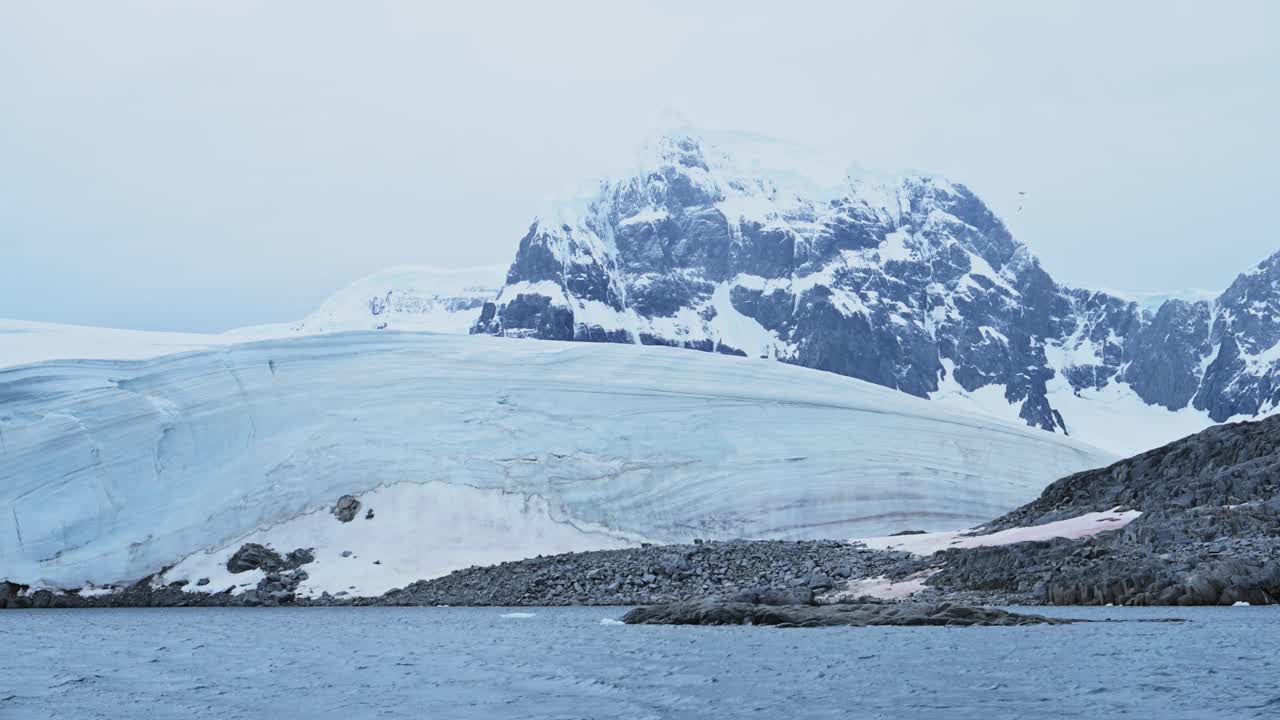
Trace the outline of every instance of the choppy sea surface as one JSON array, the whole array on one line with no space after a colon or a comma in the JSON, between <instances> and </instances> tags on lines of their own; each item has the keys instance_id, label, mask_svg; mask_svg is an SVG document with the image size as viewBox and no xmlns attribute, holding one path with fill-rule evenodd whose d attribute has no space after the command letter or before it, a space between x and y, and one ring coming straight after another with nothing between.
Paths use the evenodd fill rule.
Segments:
<instances>
[{"instance_id":1,"label":"choppy sea surface","mask_svg":"<svg viewBox=\"0 0 1280 720\"><path fill-rule=\"evenodd\" d=\"M220 718L852 718L1193 718L1280 718L1280 608L1050 609L1048 615L1102 619L1185 617L1190 623L1117 623L1025 628L856 628L789 630L760 627L654 627L617 625L622 609L318 608L310 609L178 609L0 612L0 718Z\"/></svg>"}]
</instances>

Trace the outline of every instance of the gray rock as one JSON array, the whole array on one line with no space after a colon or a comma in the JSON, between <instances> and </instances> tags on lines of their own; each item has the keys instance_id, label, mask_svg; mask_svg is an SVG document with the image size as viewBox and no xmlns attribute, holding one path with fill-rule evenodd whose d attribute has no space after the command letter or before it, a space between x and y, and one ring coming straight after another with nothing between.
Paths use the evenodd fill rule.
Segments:
<instances>
[{"instance_id":1,"label":"gray rock","mask_svg":"<svg viewBox=\"0 0 1280 720\"><path fill-rule=\"evenodd\" d=\"M856 604L813 606L774 606L703 601L670 604L638 608L627 613L622 620L628 624L701 625L764 625L791 628L891 626L1010 626L1071 624L1078 621L1012 613L999 609L967 607L945 603L935 605L919 604Z\"/></svg>"},{"instance_id":2,"label":"gray rock","mask_svg":"<svg viewBox=\"0 0 1280 720\"><path fill-rule=\"evenodd\" d=\"M829 576L819 572L814 572L810 577L808 583L809 588L816 591L828 590L834 587L834 580Z\"/></svg>"},{"instance_id":3,"label":"gray rock","mask_svg":"<svg viewBox=\"0 0 1280 720\"><path fill-rule=\"evenodd\" d=\"M292 551L285 556L283 566L288 569L296 569L315 560L314 549L307 549L299 548Z\"/></svg>"},{"instance_id":4,"label":"gray rock","mask_svg":"<svg viewBox=\"0 0 1280 720\"><path fill-rule=\"evenodd\" d=\"M230 573L236 574L260 568L268 572L284 567L284 559L276 552L262 545L255 543L247 543L237 550L228 560L226 566Z\"/></svg>"},{"instance_id":5,"label":"gray rock","mask_svg":"<svg viewBox=\"0 0 1280 720\"><path fill-rule=\"evenodd\" d=\"M740 592L732 597L732 602L746 604L773 606L804 605L814 605L814 592L807 588L789 588L785 589L759 588Z\"/></svg>"},{"instance_id":6,"label":"gray rock","mask_svg":"<svg viewBox=\"0 0 1280 720\"><path fill-rule=\"evenodd\" d=\"M342 522L351 522L357 514L361 506L360 501L353 496L349 495L343 495L337 502L331 512Z\"/></svg>"}]
</instances>

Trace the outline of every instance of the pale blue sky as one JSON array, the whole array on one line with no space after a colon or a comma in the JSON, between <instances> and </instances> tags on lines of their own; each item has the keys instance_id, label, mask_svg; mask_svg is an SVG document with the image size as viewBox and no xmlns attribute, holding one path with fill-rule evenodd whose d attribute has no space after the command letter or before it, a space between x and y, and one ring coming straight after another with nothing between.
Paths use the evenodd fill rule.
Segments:
<instances>
[{"instance_id":1,"label":"pale blue sky","mask_svg":"<svg viewBox=\"0 0 1280 720\"><path fill-rule=\"evenodd\" d=\"M212 330L299 317L347 280L388 265L416 263L450 266L507 262L532 216L552 197L602 172L644 138L660 113L673 109L696 125L752 131L801 141L871 168L933 170L970 186L987 200L1060 281L1141 291L1220 286L1280 245L1275 219L1280 182L1280 60L1273 34L1280 25L1280 2L864 2L436 3L390 2L0 2L0 317L148 328ZM1017 190L1030 193L1018 214Z\"/></svg>"}]
</instances>

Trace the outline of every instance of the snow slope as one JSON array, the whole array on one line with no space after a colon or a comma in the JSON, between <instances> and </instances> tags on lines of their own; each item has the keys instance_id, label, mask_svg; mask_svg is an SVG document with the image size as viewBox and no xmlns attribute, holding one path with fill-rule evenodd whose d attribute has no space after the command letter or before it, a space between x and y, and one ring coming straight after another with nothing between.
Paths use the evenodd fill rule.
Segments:
<instances>
[{"instance_id":1,"label":"snow slope","mask_svg":"<svg viewBox=\"0 0 1280 720\"><path fill-rule=\"evenodd\" d=\"M1054 407L1062 411L1067 432L1075 439L1125 457L1133 456L1194 434L1217 424L1206 412L1188 406L1175 411L1144 402L1127 383L1111 382L1100 388L1075 389L1060 373L1046 383L1047 397ZM939 391L930 395L931 401L958 411L985 415L1007 421L1018 421L1020 408L1018 404L1009 402L999 386L990 385L968 392L950 375L939 383ZM1230 422L1249 418L1239 415Z\"/></svg>"},{"instance_id":2,"label":"snow slope","mask_svg":"<svg viewBox=\"0 0 1280 720\"><path fill-rule=\"evenodd\" d=\"M298 333L319 333L358 330L392 329L466 334L478 318L484 303L495 297L505 278L506 266L488 266L469 268L437 268L426 266L400 266L386 269L357 280L329 298L314 312L298 324Z\"/></svg>"},{"instance_id":3,"label":"snow slope","mask_svg":"<svg viewBox=\"0 0 1280 720\"><path fill-rule=\"evenodd\" d=\"M343 550L390 567L362 570L369 590L471 564L559 550L697 538L848 537L884 534L905 528L942 529L975 525L1032 499L1054 478L1109 462L1112 456L1068 438L957 412L866 382L778 363L661 348L391 332L366 332L288 338L220 347L142 361L53 361L0 370L0 578L67 588L141 578L198 551L232 548L253 532L279 530L282 542L313 543L325 563ZM344 527L324 511L344 493L367 494L376 516ZM351 573L320 574L317 583L337 589ZM380 533L371 545L350 533Z\"/></svg>"}]
</instances>

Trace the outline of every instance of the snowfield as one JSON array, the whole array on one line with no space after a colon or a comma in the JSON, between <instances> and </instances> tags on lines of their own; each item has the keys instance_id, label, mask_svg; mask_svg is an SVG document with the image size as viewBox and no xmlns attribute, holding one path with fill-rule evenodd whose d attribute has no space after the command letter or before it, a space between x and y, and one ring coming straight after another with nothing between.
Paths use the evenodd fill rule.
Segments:
<instances>
[{"instance_id":1,"label":"snowfield","mask_svg":"<svg viewBox=\"0 0 1280 720\"><path fill-rule=\"evenodd\" d=\"M88 359L107 360L137 360L190 351L210 349L227 345L290 334L284 326L264 326L221 334L146 331L0 319L0 368L52 360Z\"/></svg>"},{"instance_id":2,"label":"snowfield","mask_svg":"<svg viewBox=\"0 0 1280 720\"><path fill-rule=\"evenodd\" d=\"M388 268L356 280L327 298L317 309L302 320L238 328L222 333L165 332L71 325L0 318L0 368L57 359L134 360L266 339L339 332L388 329L468 335L484 304L498 293L506 268L498 265L467 268L441 268L412 265Z\"/></svg>"},{"instance_id":3,"label":"snowfield","mask_svg":"<svg viewBox=\"0 0 1280 720\"><path fill-rule=\"evenodd\" d=\"M0 578L65 589L130 581L187 560L171 571L211 572L244 540L264 541L285 552L295 546L316 547L318 562L307 590L375 592L461 567L552 552L704 538L852 537L973 526L1032 499L1053 479L1114 460L1109 454L1062 436L952 410L869 383L774 362L663 348L381 331L297 337L221 346L145 360L54 360L0 370ZM375 517L342 524L327 511L341 494L360 495Z\"/></svg>"}]
</instances>

